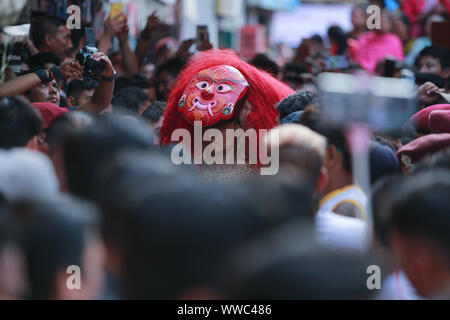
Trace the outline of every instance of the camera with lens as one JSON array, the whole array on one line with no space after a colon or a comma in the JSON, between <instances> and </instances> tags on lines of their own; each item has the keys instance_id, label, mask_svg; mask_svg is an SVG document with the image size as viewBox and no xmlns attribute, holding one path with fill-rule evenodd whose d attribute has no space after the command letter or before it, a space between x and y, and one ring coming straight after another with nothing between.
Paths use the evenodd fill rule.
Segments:
<instances>
[{"instance_id":1,"label":"camera with lens","mask_svg":"<svg viewBox=\"0 0 450 320\"><path fill-rule=\"evenodd\" d=\"M86 43L85 47L80 50L79 51L76 56L76 59L84 69L84 75L95 78L99 78L103 72L105 70L106 66L104 61L97 61L92 58L92 55L98 51L95 44L95 34L93 28L85 28L85 33Z\"/></svg>"}]
</instances>

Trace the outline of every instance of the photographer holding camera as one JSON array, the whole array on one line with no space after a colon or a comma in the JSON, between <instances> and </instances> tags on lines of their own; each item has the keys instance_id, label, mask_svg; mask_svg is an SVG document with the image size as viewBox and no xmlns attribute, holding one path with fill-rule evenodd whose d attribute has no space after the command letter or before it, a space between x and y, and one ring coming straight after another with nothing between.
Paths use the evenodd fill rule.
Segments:
<instances>
[{"instance_id":1,"label":"photographer holding camera","mask_svg":"<svg viewBox=\"0 0 450 320\"><path fill-rule=\"evenodd\" d=\"M109 58L103 52L97 52L89 54L88 63L81 66L80 62L76 60L62 63L59 67L54 66L48 69L44 68L31 71L12 80L0 85L0 97L10 96L20 94L24 94L32 102L49 102L59 106L60 98L59 92L60 82L69 79L76 79L80 80L84 77L89 76L100 82L92 97L80 105L75 107L77 110L95 113L99 113L108 107L112 97L114 85L115 71ZM86 69L93 64L98 66L96 75L90 74L91 70Z\"/></svg>"}]
</instances>

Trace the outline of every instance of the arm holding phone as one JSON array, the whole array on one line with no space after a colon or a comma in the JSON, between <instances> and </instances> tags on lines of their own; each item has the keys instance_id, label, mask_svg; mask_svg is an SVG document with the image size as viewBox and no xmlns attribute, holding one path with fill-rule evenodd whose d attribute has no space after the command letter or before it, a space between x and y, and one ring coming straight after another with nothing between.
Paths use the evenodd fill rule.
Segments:
<instances>
[{"instance_id":1,"label":"arm holding phone","mask_svg":"<svg viewBox=\"0 0 450 320\"><path fill-rule=\"evenodd\" d=\"M132 77L138 73L138 64L136 56L129 46L128 41L128 33L129 31L127 19L122 11L116 11L119 9L115 9L105 23L105 30L103 34L99 40L98 47L99 51L104 52L108 52L112 42L112 40L116 35L119 40L120 49L122 56L123 72L128 76ZM113 11L113 6L111 10Z\"/></svg>"}]
</instances>

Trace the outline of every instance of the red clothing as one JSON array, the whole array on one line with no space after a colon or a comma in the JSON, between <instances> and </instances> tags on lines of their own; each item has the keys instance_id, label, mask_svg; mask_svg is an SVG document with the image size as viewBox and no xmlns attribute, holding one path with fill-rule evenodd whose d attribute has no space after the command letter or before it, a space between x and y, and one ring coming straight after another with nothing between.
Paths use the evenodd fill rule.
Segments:
<instances>
[{"instance_id":1,"label":"red clothing","mask_svg":"<svg viewBox=\"0 0 450 320\"><path fill-rule=\"evenodd\" d=\"M401 10L408 18L411 23L412 24L416 24L418 21L418 15L423 12L425 2L421 0L402 0L404 1L400 1L400 6Z\"/></svg>"}]
</instances>

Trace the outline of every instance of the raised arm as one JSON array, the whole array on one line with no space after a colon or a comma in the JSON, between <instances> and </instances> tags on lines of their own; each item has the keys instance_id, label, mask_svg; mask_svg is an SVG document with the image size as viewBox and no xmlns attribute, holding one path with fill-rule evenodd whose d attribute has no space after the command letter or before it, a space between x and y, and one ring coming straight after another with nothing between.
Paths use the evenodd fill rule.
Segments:
<instances>
[{"instance_id":1,"label":"raised arm","mask_svg":"<svg viewBox=\"0 0 450 320\"><path fill-rule=\"evenodd\" d=\"M105 22L105 26L104 31L99 40L97 46L99 51L107 53L109 51L113 38L124 29L127 25L127 23L124 15L121 14L112 19L109 17Z\"/></svg>"},{"instance_id":2,"label":"raised arm","mask_svg":"<svg viewBox=\"0 0 450 320\"><path fill-rule=\"evenodd\" d=\"M155 29L161 25L161 21L156 15L156 11L154 11L148 18L146 26L140 35L135 51L136 59L137 59L138 67L142 65L150 47L151 36Z\"/></svg>"},{"instance_id":3,"label":"raised arm","mask_svg":"<svg viewBox=\"0 0 450 320\"><path fill-rule=\"evenodd\" d=\"M136 56L129 46L128 41L128 34L129 30L126 24L124 28L120 33L116 34L119 40L120 49L122 56L122 68L124 72L127 76L132 77L138 74L139 68Z\"/></svg>"},{"instance_id":4,"label":"raised arm","mask_svg":"<svg viewBox=\"0 0 450 320\"><path fill-rule=\"evenodd\" d=\"M27 91L35 87L48 82L60 75L65 78L72 77L78 79L82 79L82 70L80 64L73 64L70 62L63 62L60 66L56 68L46 69L41 69L31 73L17 77L7 82L0 86L0 97L10 96L12 95L23 94Z\"/></svg>"},{"instance_id":5,"label":"raised arm","mask_svg":"<svg viewBox=\"0 0 450 320\"><path fill-rule=\"evenodd\" d=\"M114 85L114 79L116 73L111 62L107 56L102 52L97 52L93 54L92 58L97 61L104 61L106 66L105 71L101 74L100 85L96 88L92 97L84 103L79 106L76 110L89 112L94 113L99 113L108 107L111 101L113 93Z\"/></svg>"}]
</instances>

